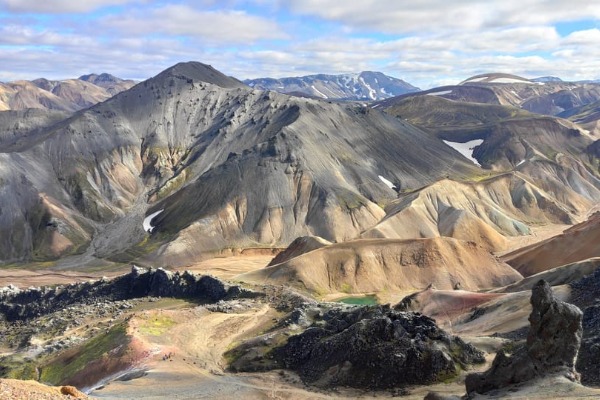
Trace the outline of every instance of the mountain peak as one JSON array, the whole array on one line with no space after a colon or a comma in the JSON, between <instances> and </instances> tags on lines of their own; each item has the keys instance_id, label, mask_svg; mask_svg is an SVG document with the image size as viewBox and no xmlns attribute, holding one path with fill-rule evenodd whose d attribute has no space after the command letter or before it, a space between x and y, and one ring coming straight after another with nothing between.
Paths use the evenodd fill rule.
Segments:
<instances>
[{"instance_id":1,"label":"mountain peak","mask_svg":"<svg viewBox=\"0 0 600 400\"><path fill-rule=\"evenodd\" d=\"M119 83L124 81L124 80L113 75L106 73L102 73L98 74L94 73L90 73L92 74L83 75L78 78L80 80L96 84L103 83Z\"/></svg>"},{"instance_id":2,"label":"mountain peak","mask_svg":"<svg viewBox=\"0 0 600 400\"><path fill-rule=\"evenodd\" d=\"M232 77L226 75L217 70L210 65L205 64L198 62L192 61L190 62L181 62L165 70L157 75L154 79L166 79L174 77L196 81L201 81L207 83L216 85L225 88L229 88L246 87L243 83Z\"/></svg>"}]
</instances>

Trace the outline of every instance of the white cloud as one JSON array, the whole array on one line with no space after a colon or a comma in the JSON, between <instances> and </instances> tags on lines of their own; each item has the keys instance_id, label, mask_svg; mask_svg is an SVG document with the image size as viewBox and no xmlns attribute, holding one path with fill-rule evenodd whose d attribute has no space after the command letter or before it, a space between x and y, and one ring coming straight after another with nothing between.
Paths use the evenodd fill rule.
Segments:
<instances>
[{"instance_id":1,"label":"white cloud","mask_svg":"<svg viewBox=\"0 0 600 400\"><path fill-rule=\"evenodd\" d=\"M93 11L100 8L108 6L121 5L136 2L139 0L50 0L0 0L0 10L6 10L15 12L59 14L62 13L83 13Z\"/></svg>"},{"instance_id":2,"label":"white cloud","mask_svg":"<svg viewBox=\"0 0 600 400\"><path fill-rule=\"evenodd\" d=\"M459 82L472 75L493 71L514 73L522 76L556 75L566 79L595 79L600 77L600 29L579 30L562 38L550 21L575 18L585 10L593 17L599 7L576 1L566 6L550 1L533 0L516 11L516 1L494 2L493 6L477 1L442 2L438 0L412 1L366 0L359 2L279 0L268 4L268 0L250 0L256 7L243 11L249 2L241 0L181 0L174 4L168 1L158 3L145 0L131 0L128 6L81 18L77 15L40 15L4 14L0 20L0 38L1 80L38 77L67 78L90 72L109 72L119 76L139 79L148 77L180 61L195 60L211 64L226 73L242 79L266 76L278 77L322 73L339 73L380 70L424 88L434 85ZM85 7L70 1L49 1L40 9L33 0L18 1L23 10L46 9L50 3L56 12L71 12L125 2L125 0L102 0L80 1ZM326 22L287 13L291 9L298 13L316 15L334 22ZM0 0L0 10L9 4L17 4L16 0ZM383 36L378 34L385 29L403 34Z\"/></svg>"},{"instance_id":3,"label":"white cloud","mask_svg":"<svg viewBox=\"0 0 600 400\"><path fill-rule=\"evenodd\" d=\"M184 5L168 5L146 11L107 17L102 23L109 28L116 29L127 34L138 35L153 34L182 35L196 37L214 42L227 43L249 43L264 39L283 39L287 37L277 23L268 19L247 13L243 11L228 10L212 11L203 11Z\"/></svg>"},{"instance_id":4,"label":"white cloud","mask_svg":"<svg viewBox=\"0 0 600 400\"><path fill-rule=\"evenodd\" d=\"M470 31L486 28L508 27L522 25L534 26L551 24L560 21L573 21L583 19L600 19L600 2L585 0L573 0L569 1L555 0L506 0L499 2L468 0L418 0L366 0L347 2L341 2L337 0L279 0L280 4L290 8L293 12L320 17L329 20L336 21L358 30L366 29L394 33L459 30Z\"/></svg>"}]
</instances>

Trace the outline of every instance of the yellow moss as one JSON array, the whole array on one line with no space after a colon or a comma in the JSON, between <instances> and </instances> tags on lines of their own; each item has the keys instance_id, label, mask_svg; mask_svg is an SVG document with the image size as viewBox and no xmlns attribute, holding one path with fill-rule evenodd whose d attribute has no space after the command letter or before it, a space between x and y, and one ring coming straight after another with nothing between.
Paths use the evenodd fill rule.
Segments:
<instances>
[{"instance_id":1,"label":"yellow moss","mask_svg":"<svg viewBox=\"0 0 600 400\"><path fill-rule=\"evenodd\" d=\"M154 315L139 326L139 332L145 335L155 336L159 336L163 334L168 331L171 327L175 325L175 321L169 317L165 315L160 314L158 315Z\"/></svg>"}]
</instances>

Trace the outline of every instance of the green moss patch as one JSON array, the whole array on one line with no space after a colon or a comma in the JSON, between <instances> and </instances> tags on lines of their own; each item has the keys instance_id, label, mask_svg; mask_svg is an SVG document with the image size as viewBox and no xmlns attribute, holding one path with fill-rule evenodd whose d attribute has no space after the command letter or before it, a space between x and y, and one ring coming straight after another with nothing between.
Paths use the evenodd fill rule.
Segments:
<instances>
[{"instance_id":1,"label":"green moss patch","mask_svg":"<svg viewBox=\"0 0 600 400\"><path fill-rule=\"evenodd\" d=\"M54 358L41 367L40 380L42 382L57 385L72 383L73 378L79 373L85 370L88 365L95 362L108 362L110 358L116 358L124 352L127 344L129 343L129 338L126 333L126 323L122 323L114 326L106 332L89 340L80 346L70 349Z\"/></svg>"}]
</instances>

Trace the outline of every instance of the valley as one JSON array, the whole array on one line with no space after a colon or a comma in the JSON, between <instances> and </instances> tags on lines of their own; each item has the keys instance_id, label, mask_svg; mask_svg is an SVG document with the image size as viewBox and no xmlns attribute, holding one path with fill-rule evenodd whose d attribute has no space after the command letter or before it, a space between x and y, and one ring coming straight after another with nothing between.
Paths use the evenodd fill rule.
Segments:
<instances>
[{"instance_id":1,"label":"valley","mask_svg":"<svg viewBox=\"0 0 600 400\"><path fill-rule=\"evenodd\" d=\"M600 84L556 81L540 82L508 74L483 74L454 85L421 91L404 81L403 93L393 94L380 75L362 75L358 81L320 74L295 82L241 81L200 62L177 64L139 84L102 74L81 76L77 85L98 85L105 94L66 106L65 80L23 83L32 94L12 94L0 115L0 338L0 390L59 397L61 388L75 386L81 398L115 399L210 398L286 399L403 397L411 399L500 398L510 395L537 398L590 398L599 396L600 222L600 163L597 103L600 99ZM347 93L375 76L384 96ZM326 80L339 83L326 97L298 90L320 85ZM57 92L43 95L63 106L49 106L37 89ZM284 93L267 90L283 83L293 85ZM566 329L546 332L566 320L574 322ZM506 376L523 365L524 376ZM557 316L547 311L546 303L562 312ZM560 361L539 354L560 354Z\"/></svg>"}]
</instances>

